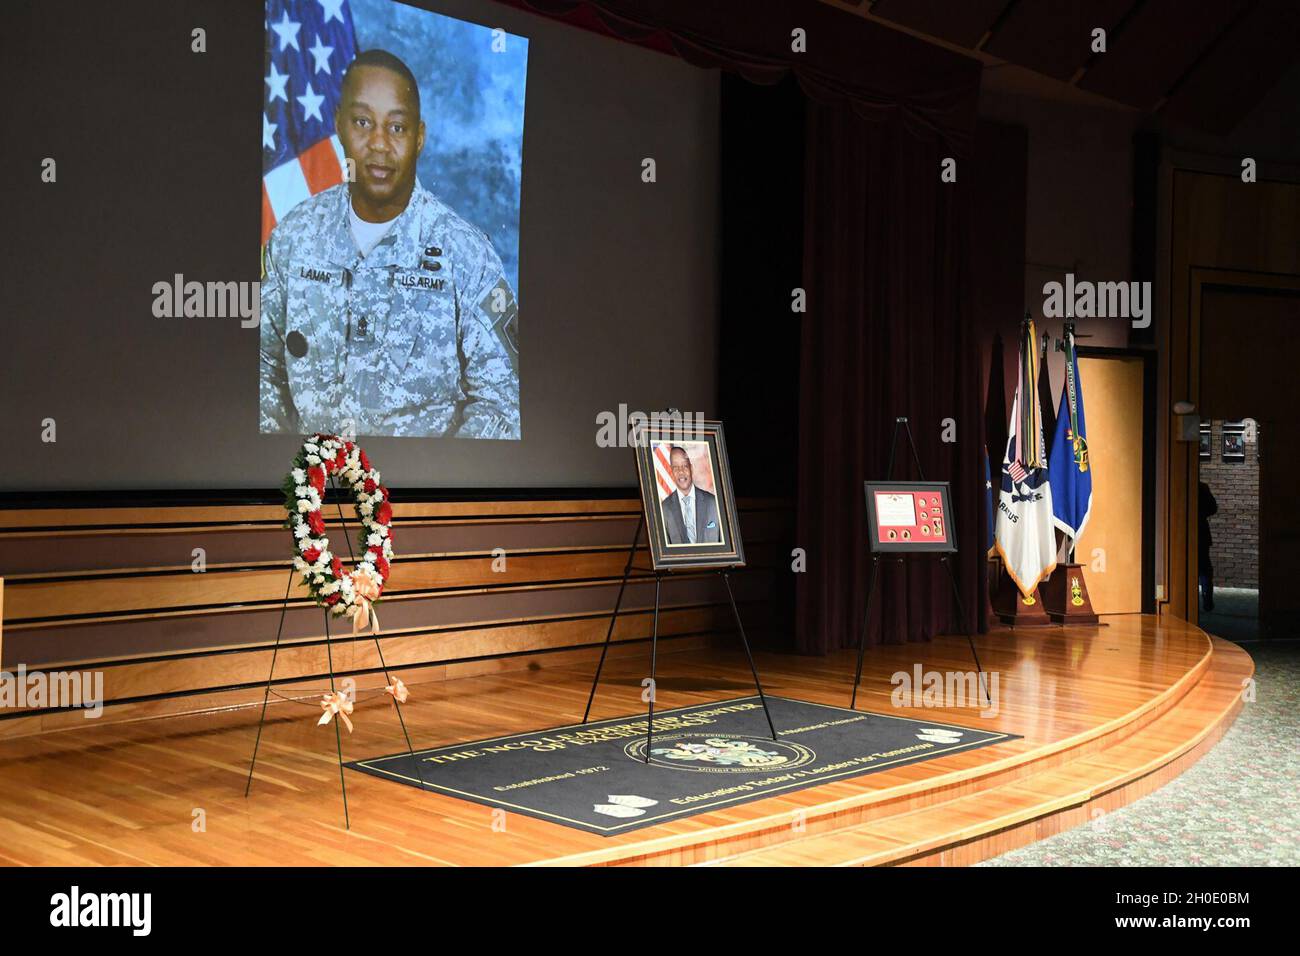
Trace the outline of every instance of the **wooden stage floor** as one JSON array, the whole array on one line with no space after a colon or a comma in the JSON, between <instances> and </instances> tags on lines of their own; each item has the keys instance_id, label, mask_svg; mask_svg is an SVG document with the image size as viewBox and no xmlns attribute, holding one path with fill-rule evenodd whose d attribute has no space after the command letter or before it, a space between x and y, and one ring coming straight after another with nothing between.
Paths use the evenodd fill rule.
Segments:
<instances>
[{"instance_id":1,"label":"wooden stage floor","mask_svg":"<svg viewBox=\"0 0 1300 956\"><path fill-rule=\"evenodd\" d=\"M914 669L963 672L973 667L964 637L869 650L858 708L1022 735L1023 739L827 784L607 838L512 813L495 829L492 809L348 771L352 829L344 829L333 729L315 726L319 710L288 702L271 706L251 797L243 794L258 712L248 708L114 724L88 721L85 728L0 741L0 863L7 865L356 865L661 864L766 865L966 864L1057 832L1144 795L1193 763L1231 724L1254 665L1241 649L1176 620L1117 615L1107 627L998 631L976 639L983 666L999 675L999 713L986 719L974 708L894 708L889 675ZM572 723L582 716L595 655L585 652L535 656L519 669L415 685L403 711L417 748ZM708 647L659 655L661 709L749 695L753 688L743 654ZM757 664L770 694L847 707L854 655L845 651L823 659L760 653ZM641 714L640 681L648 669L648 645L636 642L611 653L592 718ZM382 696L359 702L343 746L346 760L397 752L405 746L389 698Z\"/></svg>"}]
</instances>

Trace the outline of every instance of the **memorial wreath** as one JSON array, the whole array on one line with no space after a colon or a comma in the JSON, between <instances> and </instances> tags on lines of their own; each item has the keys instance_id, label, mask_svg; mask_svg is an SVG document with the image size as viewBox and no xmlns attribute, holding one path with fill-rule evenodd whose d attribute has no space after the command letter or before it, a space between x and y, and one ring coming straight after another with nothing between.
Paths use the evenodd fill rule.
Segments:
<instances>
[{"instance_id":1,"label":"memorial wreath","mask_svg":"<svg viewBox=\"0 0 1300 956\"><path fill-rule=\"evenodd\" d=\"M314 434L304 442L283 485L287 515L286 526L292 530L295 543L294 566L315 602L336 616L351 616L354 634L369 624L374 633L378 633L378 619L373 606L379 600L389 575L392 555L391 508L388 491L380 482L380 472L373 468L365 452L353 442L333 435ZM332 476L336 484L350 489L361 525L358 546L359 560L346 572L341 558L331 551L322 511L327 481Z\"/></svg>"}]
</instances>

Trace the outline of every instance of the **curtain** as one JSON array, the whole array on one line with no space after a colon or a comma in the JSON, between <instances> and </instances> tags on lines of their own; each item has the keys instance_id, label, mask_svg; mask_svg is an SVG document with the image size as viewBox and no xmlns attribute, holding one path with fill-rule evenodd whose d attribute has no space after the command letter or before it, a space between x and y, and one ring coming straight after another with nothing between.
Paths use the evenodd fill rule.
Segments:
<instances>
[{"instance_id":1,"label":"curtain","mask_svg":"<svg viewBox=\"0 0 1300 956\"><path fill-rule=\"evenodd\" d=\"M932 555L882 565L868 640L902 642L984 625L982 428L976 346L970 326L969 216L964 207L960 160L973 152L981 64L816 0L498 0L517 7L769 85L792 75L807 98L803 181L768 185L803 192L803 281L809 308L800 318L796 543L807 555L807 571L797 574L795 645L801 652L820 653L856 644L865 604L870 557L866 545L864 480L883 477L895 416L908 416L927 479L950 481L959 551L953 560L966 617L959 621L947 573ZM915 477L906 444L899 446L894 478ZM940 163L946 156L959 160L958 183L940 182ZM734 360L745 341L723 341L722 354ZM794 30L804 31L805 50L792 50Z\"/></svg>"},{"instance_id":2,"label":"curtain","mask_svg":"<svg viewBox=\"0 0 1300 956\"><path fill-rule=\"evenodd\" d=\"M792 73L808 97L823 102L836 101L863 118L878 122L894 120L913 130L936 132L963 151L973 140L981 65L976 60L938 47L817 0L497 0L502 3L682 58L695 66L730 70L753 82L771 84ZM803 31L803 50L793 50L795 30Z\"/></svg>"},{"instance_id":3,"label":"curtain","mask_svg":"<svg viewBox=\"0 0 1300 956\"><path fill-rule=\"evenodd\" d=\"M982 435L977 352L970 323L967 212L960 183L940 182L940 163L948 152L938 136L917 136L898 122L875 124L832 104L809 104L805 159L804 281L810 307L802 325L797 540L807 551L808 569L797 581L796 648L818 654L856 644L862 625L871 560L866 541L864 480L884 478L896 417L908 417L926 480L950 480L959 553L953 558L966 618L959 620L948 575L934 555L915 555L898 562L881 561L868 642L916 641L983 625L984 557L980 545L983 504ZM917 479L903 431L895 454L894 479Z\"/></svg>"}]
</instances>

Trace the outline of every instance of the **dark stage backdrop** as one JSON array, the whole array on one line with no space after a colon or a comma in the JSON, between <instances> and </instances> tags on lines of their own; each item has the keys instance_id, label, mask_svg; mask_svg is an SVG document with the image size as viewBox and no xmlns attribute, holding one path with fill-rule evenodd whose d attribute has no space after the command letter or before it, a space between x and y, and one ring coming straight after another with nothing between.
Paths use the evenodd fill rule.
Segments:
<instances>
[{"instance_id":1,"label":"dark stage backdrop","mask_svg":"<svg viewBox=\"0 0 1300 956\"><path fill-rule=\"evenodd\" d=\"M965 622L958 622L948 580L934 558L892 567L885 575L870 639L915 640L982 621L982 433L977 338L972 329L969 206L976 164L967 164L965 187L940 182L941 159L973 157L980 64L812 1L754 0L744 4L702 4L688 0L502 0L769 85L792 75L808 99L802 201L803 284L809 302L800 324L796 545L807 553L807 570L797 575L796 645L813 654L853 644L859 632L866 592L863 480L883 476L895 416L911 417L927 478L952 481ZM752 393L768 388L784 395L770 343L782 340L785 315L762 308L743 332L727 309L754 294L725 292L723 363L743 362L749 348L763 374L746 384ZM753 433L772 417L768 400L728 402L730 372L719 378L732 432ZM786 180L775 203L777 221L793 186ZM955 422L956 443L941 441L945 418ZM790 49L793 30L804 31L806 51ZM768 261L756 257L753 274L768 272ZM780 274L784 258L777 252L770 269ZM777 284L763 274L755 288ZM755 188L755 203L768 199Z\"/></svg>"},{"instance_id":2,"label":"dark stage backdrop","mask_svg":"<svg viewBox=\"0 0 1300 956\"><path fill-rule=\"evenodd\" d=\"M155 318L153 284L180 274L197 281L257 281L259 266L264 25L262 0L5 0L0 5L0 70L10 118L0 165L6 229L0 384L0 435L21 467L0 474L0 490L277 488L298 442L294 436L258 435L258 334L235 319ZM636 480L630 451L596 447L596 415L625 403L633 409L677 408L716 416L718 74L483 0L421 0L422 7L529 37L521 215L520 306L522 441L392 438L364 441L390 485L400 488L627 487ZM191 53L191 29L207 30L207 53ZM44 158L57 161L55 183L40 181ZM646 156L657 161L657 182L641 181ZM56 420L56 443L41 442L45 418ZM468 105L430 101L425 112Z\"/></svg>"},{"instance_id":3,"label":"dark stage backdrop","mask_svg":"<svg viewBox=\"0 0 1300 956\"><path fill-rule=\"evenodd\" d=\"M798 540L808 549L810 570L799 579L798 647L820 652L856 643L863 618L870 557L865 545L864 479L884 478L896 416L908 416L926 479L951 481L965 622L958 622L947 576L934 556L917 555L897 564L883 562L869 639L919 640L966 625L973 628L982 616L980 531L982 438L978 361L970 320L967 188L939 182L940 162L952 152L936 137L915 136L898 123L868 124L848 110L813 104L808 122L804 275L812 305L803 327ZM916 478L909 450L900 435L893 478Z\"/></svg>"}]
</instances>

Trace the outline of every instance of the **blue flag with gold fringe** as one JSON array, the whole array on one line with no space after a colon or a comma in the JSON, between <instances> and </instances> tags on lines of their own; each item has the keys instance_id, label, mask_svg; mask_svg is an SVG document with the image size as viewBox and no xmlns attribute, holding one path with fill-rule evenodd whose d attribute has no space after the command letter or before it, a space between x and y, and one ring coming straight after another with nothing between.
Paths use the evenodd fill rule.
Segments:
<instances>
[{"instance_id":1,"label":"blue flag with gold fringe","mask_svg":"<svg viewBox=\"0 0 1300 956\"><path fill-rule=\"evenodd\" d=\"M1073 327L1067 326L1065 332L1066 374L1048 469L1051 488L1054 525L1076 542L1082 534L1091 512L1093 472L1089 454L1082 392Z\"/></svg>"}]
</instances>

